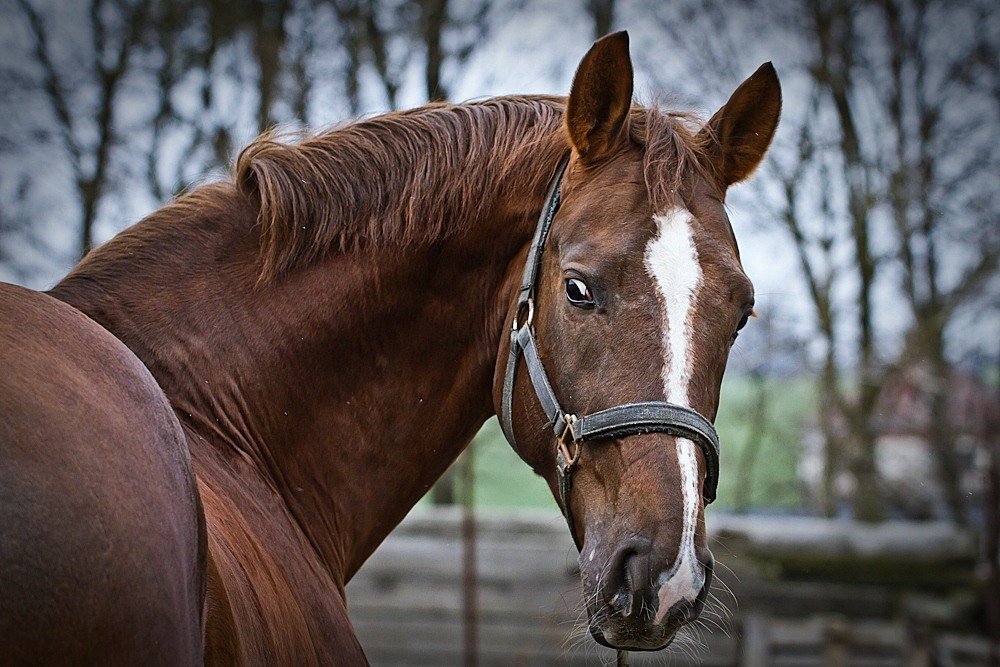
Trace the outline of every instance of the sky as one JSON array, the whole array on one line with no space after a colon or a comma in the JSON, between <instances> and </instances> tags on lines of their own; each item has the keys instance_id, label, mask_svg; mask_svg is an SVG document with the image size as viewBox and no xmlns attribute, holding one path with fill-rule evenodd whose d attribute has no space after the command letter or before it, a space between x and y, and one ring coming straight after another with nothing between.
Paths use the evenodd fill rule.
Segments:
<instances>
[{"instance_id":1,"label":"sky","mask_svg":"<svg viewBox=\"0 0 1000 667\"><path fill-rule=\"evenodd\" d=\"M446 66L444 74L456 101L513 93L567 93L577 63L592 42L592 25L578 3L567 0L537 0L518 3L500 3L490 16L491 30L462 67ZM798 73L804 47L799 39L760 39L738 47L719 46L725 57L725 75L698 69L686 46L670 35L651 3L620 0L616 24L630 31L636 74L636 96L641 101L668 100L670 105L694 110L706 117L725 101L726 96L764 61L773 61L782 80L787 115L799 113L806 102ZM758 305L781 327L791 328L806 337L812 315L791 242L775 225L759 202L766 198L765 179L757 177L733 188L727 201L746 271L756 285ZM29 276L14 275L0 263L0 278L42 288L51 285L71 266L74 240L63 221L76 215L68 187L70 174L52 141L33 144L28 140L14 150L0 150L0 202L11 199L23 172L34 177L32 223L51 231L53 257L40 257L38 270ZM150 194L128 184L128 174L122 174L122 185L102 211L98 231L102 241L155 209L156 205ZM0 8L12 19L0 22L0 44L4 45L3 65L27 78L39 76L31 63L30 40L11 0L0 0ZM58 57L68 64L85 45L76 27L83 18L79 4L40 0L37 4L53 18ZM345 120L346 109L337 81L321 82L311 105L312 124L321 128ZM894 347L907 324L907 309L894 296L890 284L880 294L879 320L882 344ZM27 124L45 111L37 96L22 92L0 96L0 117ZM252 139L253 92L231 88L221 106L223 112L244 118L242 135L234 139L238 147ZM140 132L149 115L150 95L140 85L126 88L120 115ZM404 108L423 103L420 54L414 54L399 98ZM994 314L972 313L967 327L977 341L1000 339L1000 319ZM789 138L785 124L779 129L771 159L778 159ZM365 98L365 109L370 115L383 110L384 101L372 96ZM164 153L182 160L180 142L163 146ZM760 30L754 14L740 14L752 24L734 29ZM195 182L218 179L220 174L191 174ZM234 52L227 67L246 66ZM81 101L86 104L87 90L82 90ZM22 252L39 254L26 246ZM198 94L192 84L189 95Z\"/></svg>"}]
</instances>

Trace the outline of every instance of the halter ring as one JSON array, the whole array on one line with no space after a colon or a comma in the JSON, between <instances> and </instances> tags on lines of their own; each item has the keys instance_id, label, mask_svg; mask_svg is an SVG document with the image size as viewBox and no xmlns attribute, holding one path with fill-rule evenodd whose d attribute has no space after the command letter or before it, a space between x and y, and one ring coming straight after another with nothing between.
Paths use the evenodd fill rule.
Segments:
<instances>
[{"instance_id":1,"label":"halter ring","mask_svg":"<svg viewBox=\"0 0 1000 667\"><path fill-rule=\"evenodd\" d=\"M573 429L573 425L577 422L577 417L572 414L567 414L564 418L566 426L562 433L557 438L558 447L566 462L565 471L570 470L577 462L581 453L581 445ZM574 451L571 456L567 442L568 441L574 445Z\"/></svg>"},{"instance_id":2,"label":"halter ring","mask_svg":"<svg viewBox=\"0 0 1000 667\"><path fill-rule=\"evenodd\" d=\"M525 303L519 307L512 321L512 331L516 333L522 326L530 326L533 322L534 312L534 305L533 298L529 297ZM527 316L524 325L519 325L519 320L521 313L524 309L526 304Z\"/></svg>"}]
</instances>

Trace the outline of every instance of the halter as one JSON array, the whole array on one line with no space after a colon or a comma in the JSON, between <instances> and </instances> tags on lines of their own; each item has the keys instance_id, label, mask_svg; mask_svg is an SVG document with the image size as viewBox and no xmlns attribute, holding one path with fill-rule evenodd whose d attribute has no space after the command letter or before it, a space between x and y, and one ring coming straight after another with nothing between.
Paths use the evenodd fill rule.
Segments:
<instances>
[{"instance_id":1,"label":"halter","mask_svg":"<svg viewBox=\"0 0 1000 667\"><path fill-rule=\"evenodd\" d=\"M518 363L523 356L534 391L553 431L557 442L557 461L558 491L564 515L578 550L582 549L572 516L569 494L571 490L571 476L585 442L658 432L688 439L698 444L704 452L707 470L703 494L705 506L715 500L719 471L719 439L713 424L693 409L661 401L624 404L582 416L565 413L557 400L539 356L533 324L535 288L544 247L551 225L560 205L561 182L569 160L568 155L561 160L548 192L527 258L512 325L510 348L503 389L501 423L505 436L512 446L516 447L512 421L512 402Z\"/></svg>"}]
</instances>

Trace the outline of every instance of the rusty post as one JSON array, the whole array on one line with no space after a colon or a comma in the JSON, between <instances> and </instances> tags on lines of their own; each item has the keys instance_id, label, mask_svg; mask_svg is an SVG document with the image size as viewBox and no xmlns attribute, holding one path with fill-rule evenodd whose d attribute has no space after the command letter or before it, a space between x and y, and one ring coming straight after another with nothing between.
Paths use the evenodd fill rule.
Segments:
<instances>
[{"instance_id":1,"label":"rusty post","mask_svg":"<svg viewBox=\"0 0 1000 667\"><path fill-rule=\"evenodd\" d=\"M476 529L474 499L474 448L471 444L464 453L461 462L462 510L461 530L462 538L462 600L463 622L463 643L464 665L468 667L476 667L478 660L478 646L477 629L478 619L477 598Z\"/></svg>"}]
</instances>

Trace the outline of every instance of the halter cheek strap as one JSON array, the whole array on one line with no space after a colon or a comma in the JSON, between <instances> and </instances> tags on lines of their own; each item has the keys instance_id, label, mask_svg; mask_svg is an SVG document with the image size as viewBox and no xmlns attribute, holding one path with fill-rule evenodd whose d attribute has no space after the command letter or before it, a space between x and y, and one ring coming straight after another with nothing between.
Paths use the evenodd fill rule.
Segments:
<instances>
[{"instance_id":1,"label":"halter cheek strap","mask_svg":"<svg viewBox=\"0 0 1000 667\"><path fill-rule=\"evenodd\" d=\"M719 438L711 422L691 408L661 401L654 401L624 404L579 417L565 412L559 404L539 356L533 323L535 290L544 246L554 218L559 208L561 183L569 160L567 155L560 162L549 189L530 248L521 283L510 335L510 347L504 382L500 420L505 435L511 446L516 446L512 420L513 393L518 369L523 358L532 386L556 439L557 485L562 509L578 549L583 548L572 517L570 498L572 472L579 458L582 445L587 442L658 432L688 439L696 443L704 453L707 470L703 493L706 506L715 499L719 473Z\"/></svg>"}]
</instances>

